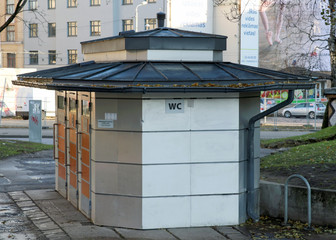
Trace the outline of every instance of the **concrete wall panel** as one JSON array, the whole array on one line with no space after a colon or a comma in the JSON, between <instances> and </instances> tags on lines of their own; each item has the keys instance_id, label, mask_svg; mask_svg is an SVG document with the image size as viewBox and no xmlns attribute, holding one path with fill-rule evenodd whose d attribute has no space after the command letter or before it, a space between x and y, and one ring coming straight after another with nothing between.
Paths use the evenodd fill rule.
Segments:
<instances>
[{"instance_id":1,"label":"concrete wall panel","mask_svg":"<svg viewBox=\"0 0 336 240\"><path fill-rule=\"evenodd\" d=\"M144 198L142 203L143 215L143 229L175 227L190 227L190 197L165 197L161 198Z\"/></svg>"},{"instance_id":2,"label":"concrete wall panel","mask_svg":"<svg viewBox=\"0 0 336 240\"><path fill-rule=\"evenodd\" d=\"M149 165L143 167L143 190L142 194L144 197L151 196L167 196L186 195L190 195L190 164L179 164L177 165Z\"/></svg>"},{"instance_id":3,"label":"concrete wall panel","mask_svg":"<svg viewBox=\"0 0 336 240\"><path fill-rule=\"evenodd\" d=\"M190 163L190 132L146 132L142 134L142 164L149 164L174 163Z\"/></svg>"},{"instance_id":4,"label":"concrete wall panel","mask_svg":"<svg viewBox=\"0 0 336 240\"><path fill-rule=\"evenodd\" d=\"M191 148L190 152L191 156L191 162L212 162L235 161L239 161L239 131L200 131L198 132L191 132L190 135L191 135L190 142Z\"/></svg>"},{"instance_id":5,"label":"concrete wall panel","mask_svg":"<svg viewBox=\"0 0 336 240\"><path fill-rule=\"evenodd\" d=\"M231 225L235 225L239 224L239 195L223 195L219 196L196 196L191 198L191 227L204 226L208 226Z\"/></svg>"},{"instance_id":6,"label":"concrete wall panel","mask_svg":"<svg viewBox=\"0 0 336 240\"><path fill-rule=\"evenodd\" d=\"M100 163L92 162L92 189L95 193L119 195L142 196L142 165L117 164L105 163Z\"/></svg>"},{"instance_id":7,"label":"concrete wall panel","mask_svg":"<svg viewBox=\"0 0 336 240\"><path fill-rule=\"evenodd\" d=\"M239 163L213 163L209 164L191 164L191 195L206 194L224 194L239 193Z\"/></svg>"}]
</instances>

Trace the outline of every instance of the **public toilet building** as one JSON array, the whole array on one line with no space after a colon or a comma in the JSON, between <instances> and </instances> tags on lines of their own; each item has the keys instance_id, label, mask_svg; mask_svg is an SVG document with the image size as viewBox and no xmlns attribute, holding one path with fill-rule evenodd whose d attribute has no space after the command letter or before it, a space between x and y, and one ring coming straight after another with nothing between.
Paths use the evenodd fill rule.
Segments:
<instances>
[{"instance_id":1,"label":"public toilet building","mask_svg":"<svg viewBox=\"0 0 336 240\"><path fill-rule=\"evenodd\" d=\"M222 51L226 50L226 37L161 27L153 30L142 32L127 32L114 37L81 43L86 62L59 68L20 75L15 84L19 85L56 90L57 123L55 129L56 190L66 198L96 224L139 229L146 229L240 224L250 217L258 217L259 159L259 124L253 125L260 117L260 91L286 89L293 95L293 90L313 88L314 84L305 77L226 62L222 58Z\"/></svg>"}]
</instances>

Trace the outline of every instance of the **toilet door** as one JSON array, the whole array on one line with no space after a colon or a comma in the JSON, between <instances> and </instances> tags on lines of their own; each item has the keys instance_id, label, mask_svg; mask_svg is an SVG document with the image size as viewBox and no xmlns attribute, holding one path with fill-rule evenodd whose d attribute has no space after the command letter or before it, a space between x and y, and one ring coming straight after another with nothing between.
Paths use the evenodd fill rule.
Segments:
<instances>
[{"instance_id":1,"label":"toilet door","mask_svg":"<svg viewBox=\"0 0 336 240\"><path fill-rule=\"evenodd\" d=\"M77 144L78 146L77 138L77 134L78 130L77 125L77 111L78 113L77 105L78 107L77 92L70 92L68 95L68 133L68 149L69 153L68 158L68 179L69 183L68 192L68 199L74 206L78 207L78 183L77 185L78 177L78 157Z\"/></svg>"},{"instance_id":2,"label":"toilet door","mask_svg":"<svg viewBox=\"0 0 336 240\"><path fill-rule=\"evenodd\" d=\"M58 91L56 94L56 101L57 105L56 116L56 122L54 125L54 147L55 169L55 189L62 195L67 198L67 156L67 140L66 135L67 135L66 131L67 127L67 112L66 105L67 107L66 96L66 92L62 92Z\"/></svg>"},{"instance_id":3,"label":"toilet door","mask_svg":"<svg viewBox=\"0 0 336 240\"><path fill-rule=\"evenodd\" d=\"M91 124L91 116L90 97L90 93L82 93L80 99L80 140L79 144L80 144L79 148L80 156L80 189L80 208L83 213L89 217L91 213L90 207L91 203L91 157L90 159L91 153L90 154L91 138L90 132Z\"/></svg>"}]
</instances>

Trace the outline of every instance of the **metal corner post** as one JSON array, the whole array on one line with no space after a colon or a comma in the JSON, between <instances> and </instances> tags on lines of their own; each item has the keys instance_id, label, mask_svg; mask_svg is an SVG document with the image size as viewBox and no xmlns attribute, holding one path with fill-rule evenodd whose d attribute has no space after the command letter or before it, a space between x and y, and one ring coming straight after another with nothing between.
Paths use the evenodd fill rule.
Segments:
<instances>
[{"instance_id":1,"label":"metal corner post","mask_svg":"<svg viewBox=\"0 0 336 240\"><path fill-rule=\"evenodd\" d=\"M255 221L259 221L259 212L256 211L256 200L255 178L254 170L255 172L254 149L254 140L255 122L272 113L286 106L291 103L294 99L294 90L288 90L288 98L284 101L269 109L254 116L249 120L248 127L247 150L248 167L247 168L248 172L247 173L247 215Z\"/></svg>"}]
</instances>

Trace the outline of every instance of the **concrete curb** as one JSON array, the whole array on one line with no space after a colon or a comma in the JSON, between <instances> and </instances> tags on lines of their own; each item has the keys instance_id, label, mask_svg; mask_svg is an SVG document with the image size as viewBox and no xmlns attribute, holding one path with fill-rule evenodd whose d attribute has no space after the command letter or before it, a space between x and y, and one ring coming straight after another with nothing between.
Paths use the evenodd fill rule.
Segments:
<instances>
[{"instance_id":1,"label":"concrete curb","mask_svg":"<svg viewBox=\"0 0 336 240\"><path fill-rule=\"evenodd\" d=\"M319 225L327 225L336 226L336 190L323 189L315 188L311 188L311 191L312 223ZM260 181L260 211L262 215L267 215L273 217L280 218L284 218L284 184L265 181ZM307 203L307 188L302 186L297 186L289 185L288 192L288 213L289 219L295 220L299 220L303 222L307 222L307 214L308 210Z\"/></svg>"}]
</instances>

